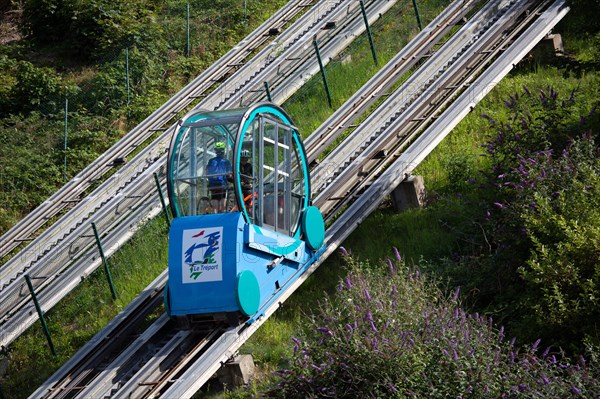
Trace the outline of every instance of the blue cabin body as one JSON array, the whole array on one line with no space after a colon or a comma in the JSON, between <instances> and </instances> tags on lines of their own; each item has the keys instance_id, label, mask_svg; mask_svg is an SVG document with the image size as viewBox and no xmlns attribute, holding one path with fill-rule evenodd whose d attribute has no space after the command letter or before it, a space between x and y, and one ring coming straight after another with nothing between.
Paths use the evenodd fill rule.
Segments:
<instances>
[{"instance_id":1,"label":"blue cabin body","mask_svg":"<svg viewBox=\"0 0 600 399\"><path fill-rule=\"evenodd\" d=\"M318 209L310 205L310 183L307 160L299 134L283 110L273 104L261 103L247 109L216 111L195 111L183 119L171 142L167 172L170 205L174 215L169 234L169 279L165 292L165 305L170 316L219 315L223 314L248 317L249 322L260 316L271 303L320 256L324 240L325 232L323 219ZM217 162L222 168L212 168Z\"/></svg>"},{"instance_id":2,"label":"blue cabin body","mask_svg":"<svg viewBox=\"0 0 600 399\"><path fill-rule=\"evenodd\" d=\"M307 249L304 241L245 223L243 216L240 212L175 218L171 226L169 237L169 291L177 295L170 295L169 307L171 316L236 312L251 316L274 301L282 288L299 276L317 257L317 253Z\"/></svg>"}]
</instances>

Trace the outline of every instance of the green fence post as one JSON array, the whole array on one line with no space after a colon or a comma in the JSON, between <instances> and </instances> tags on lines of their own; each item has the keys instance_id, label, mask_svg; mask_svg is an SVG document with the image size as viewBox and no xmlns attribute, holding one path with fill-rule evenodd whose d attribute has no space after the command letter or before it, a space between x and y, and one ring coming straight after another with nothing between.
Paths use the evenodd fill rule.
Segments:
<instances>
[{"instance_id":1,"label":"green fence post","mask_svg":"<svg viewBox=\"0 0 600 399\"><path fill-rule=\"evenodd\" d=\"M170 219L166 204L158 176L158 175L155 171L154 173L154 177L162 207L163 209L164 216L167 224L167 227L170 227Z\"/></svg>"},{"instance_id":2,"label":"green fence post","mask_svg":"<svg viewBox=\"0 0 600 399\"><path fill-rule=\"evenodd\" d=\"M265 80L264 85L268 101L272 102L272 99L268 82L266 81Z\"/></svg>"},{"instance_id":3,"label":"green fence post","mask_svg":"<svg viewBox=\"0 0 600 399\"><path fill-rule=\"evenodd\" d=\"M45 320L45 318L36 296L35 291L32 284L30 276L27 273L24 277L28 286L37 312L42 325L43 330L51 350L51 353L56 357L56 352L53 344L49 330Z\"/></svg>"},{"instance_id":4,"label":"green fence post","mask_svg":"<svg viewBox=\"0 0 600 399\"><path fill-rule=\"evenodd\" d=\"M126 82L127 100L127 104L129 107L130 99L130 87L129 68L129 51L127 46L126 49L126 53L125 51L126 59Z\"/></svg>"},{"instance_id":5,"label":"green fence post","mask_svg":"<svg viewBox=\"0 0 600 399\"><path fill-rule=\"evenodd\" d=\"M371 50L375 65L378 65L378 62L375 48L369 23L363 0L360 0L361 11L362 13L366 28L366 30Z\"/></svg>"},{"instance_id":6,"label":"green fence post","mask_svg":"<svg viewBox=\"0 0 600 399\"><path fill-rule=\"evenodd\" d=\"M417 0L412 0L412 1L414 8L418 25L419 26L419 30L422 30L422 26L420 17L418 7L416 1Z\"/></svg>"},{"instance_id":7,"label":"green fence post","mask_svg":"<svg viewBox=\"0 0 600 399\"><path fill-rule=\"evenodd\" d=\"M106 274L110 289L113 299L116 299L116 294L112 279L106 258L103 249L99 235L96 226L94 222L91 223L96 240L99 250Z\"/></svg>"},{"instance_id":8,"label":"green fence post","mask_svg":"<svg viewBox=\"0 0 600 399\"><path fill-rule=\"evenodd\" d=\"M325 71L322 61L318 45L318 42L315 38L313 41L313 46L314 46L319 65L322 77L326 92L329 106L332 107L331 96L329 88Z\"/></svg>"},{"instance_id":9,"label":"green fence post","mask_svg":"<svg viewBox=\"0 0 600 399\"><path fill-rule=\"evenodd\" d=\"M65 97L64 119L64 181L66 184L67 180L67 143L68 121L68 97Z\"/></svg>"},{"instance_id":10,"label":"green fence post","mask_svg":"<svg viewBox=\"0 0 600 399\"><path fill-rule=\"evenodd\" d=\"M190 6L189 2L187 2L186 7L186 52L188 59L190 56L191 45L190 42Z\"/></svg>"}]
</instances>

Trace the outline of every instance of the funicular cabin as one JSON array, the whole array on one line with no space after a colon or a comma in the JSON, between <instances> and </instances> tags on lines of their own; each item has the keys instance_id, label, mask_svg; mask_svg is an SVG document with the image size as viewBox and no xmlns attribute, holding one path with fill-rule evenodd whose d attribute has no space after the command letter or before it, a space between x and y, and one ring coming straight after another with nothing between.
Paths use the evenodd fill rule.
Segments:
<instances>
[{"instance_id":1,"label":"funicular cabin","mask_svg":"<svg viewBox=\"0 0 600 399\"><path fill-rule=\"evenodd\" d=\"M298 276L317 257L324 238L323 218L317 208L310 206L310 181L307 162L300 135L282 108L270 103L262 103L248 108L218 111L196 111L183 118L171 142L167 167L170 204L175 218L171 227L169 249L169 279L165 300L171 315L225 314L238 313L249 317L274 298L284 285Z\"/></svg>"}]
</instances>

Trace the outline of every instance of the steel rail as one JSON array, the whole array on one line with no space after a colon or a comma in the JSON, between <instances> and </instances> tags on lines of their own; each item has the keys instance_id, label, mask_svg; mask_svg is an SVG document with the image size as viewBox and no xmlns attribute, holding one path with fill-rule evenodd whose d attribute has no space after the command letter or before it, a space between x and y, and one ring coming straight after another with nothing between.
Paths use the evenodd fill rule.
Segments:
<instances>
[{"instance_id":1,"label":"steel rail","mask_svg":"<svg viewBox=\"0 0 600 399\"><path fill-rule=\"evenodd\" d=\"M379 107L385 111L383 117L374 118L374 123L367 123L356 131L354 143L355 153L332 175L336 178L330 183L325 183L327 193L316 197L315 203L322 204L323 209L328 212L334 204L330 201L323 202L323 198L347 198L350 192L356 189L356 180L350 177L359 177L359 181L364 181L373 164L390 163L392 158L387 155L400 139L403 141L410 140L417 132L438 110L444 99L449 99L462 88L462 80L471 78L483 61L491 58L495 54L493 50L507 40L503 32L515 29L519 16L526 16L534 2L514 2L491 28L487 29L475 43L467 49L463 49L461 56L449 65L445 65L441 71L423 87L419 96L403 104L401 98L405 96L402 88L387 100L385 106Z\"/></svg>"},{"instance_id":2,"label":"steel rail","mask_svg":"<svg viewBox=\"0 0 600 399\"><path fill-rule=\"evenodd\" d=\"M323 64L327 65L340 51L348 46L352 41L366 30L358 2L354 1L341 11L331 15L327 22L335 22L335 28L326 30L324 26L317 26L283 54L280 58L280 62L271 64L257 74L256 78L242 91L238 91L229 98L218 105L218 109L245 106L267 99L263 87L263 82L267 81L270 86L273 102L282 104L308 80L319 72L318 64L314 62L315 58L314 50L311 42L316 38L319 43ZM398 0L365 1L369 24L373 24L395 4ZM289 85L290 80L294 83Z\"/></svg>"},{"instance_id":3,"label":"steel rail","mask_svg":"<svg viewBox=\"0 0 600 399\"><path fill-rule=\"evenodd\" d=\"M153 171L158 170L164 167L164 157L159 156L166 152L167 139L164 142L150 145L145 152L137 155L125 168L129 169L129 173L126 177L118 176L114 179L115 181L122 180L126 180L128 184L134 183L128 190L133 193L138 193L142 196L147 192L138 190L135 182L139 175L144 175L149 176ZM0 294L13 295L17 292L22 294L22 283L16 278L25 271L17 268L15 273L11 276L8 284L4 284L4 290L0 291ZM83 210L78 210L79 214L84 215L83 221L74 216L69 220L78 220L74 227L71 227L70 232L73 232L77 227L82 225L84 220L92 216L95 218L93 210L91 211L82 204ZM95 199L95 194L109 192L115 188L114 180L108 180L90 196ZM110 199L101 204L108 207L107 213L119 211L120 203L114 203L114 196L106 195ZM2 339L2 344L6 344L15 337L17 332L24 330L25 325L21 324L18 328L13 328L10 334L5 335ZM12 301L4 300L5 309L14 314L16 311L11 307L18 299ZM35 257L33 263L39 262L42 259L46 260L43 255L47 255L51 250L47 250L40 256L35 256L35 253L26 253ZM72 239L77 240L81 235L71 235L71 242L67 239L62 240L62 249L66 245L72 245ZM310 18L306 18L303 27L307 24L314 26L315 22L311 19L317 18L317 14L313 13ZM59 252L57 242L52 248L58 248L53 252L65 255L65 250ZM36 274L41 275L52 274L37 270ZM330 9L325 8L323 14L327 15ZM139 200L137 204L130 204L131 207L139 206ZM149 183L145 185L151 189L153 184ZM127 192L122 186L117 190ZM93 202L91 199L84 204L87 205ZM167 138L169 134L165 133L161 136ZM25 300L23 295L19 294L20 299ZM75 253L70 255L75 258ZM6 289L8 285L12 289ZM90 240L87 244L92 245ZM148 177L147 183L151 181ZM17 259L22 262L24 259ZM1 272L9 269L2 269ZM113 204L107 206L106 203ZM16 259L13 264L17 264ZM55 270L59 267L55 265ZM45 266L49 263L44 262ZM5 311L3 315L8 314ZM308 31L304 28L304 32Z\"/></svg>"},{"instance_id":4,"label":"steel rail","mask_svg":"<svg viewBox=\"0 0 600 399\"><path fill-rule=\"evenodd\" d=\"M119 346L138 326L151 313L163 303L163 289L168 277L166 269L141 293L98 333L89 341L68 361L62 366L30 396L34 398L66 398L82 390L90 380L98 376L101 371L97 367L105 359L110 359L114 348Z\"/></svg>"},{"instance_id":5,"label":"steel rail","mask_svg":"<svg viewBox=\"0 0 600 399\"><path fill-rule=\"evenodd\" d=\"M361 115L370 107L381 98L387 95L387 91L406 73L422 59L432 53L432 48L448 33L450 29L463 19L479 2L475 0L467 1L456 0L449 6L430 23L357 92L350 98L315 131L304 142L309 163L313 163L342 133L346 129Z\"/></svg>"},{"instance_id":6,"label":"steel rail","mask_svg":"<svg viewBox=\"0 0 600 399\"><path fill-rule=\"evenodd\" d=\"M489 30L491 26L489 21L499 17L498 6L505 2L495 0L489 2L436 52L436 56L431 58L424 64L406 81L394 92L353 131L352 135L345 140L344 145L336 147L314 170L313 186L316 192L320 191L338 174L343 172L360 154L366 150L369 146L382 131L387 131L385 125L388 121L399 118L402 112L406 113L409 106L414 103L425 102L429 95L428 90L436 85L442 72L450 66L464 59L466 50L473 52L472 46L481 46L480 37L487 32L492 34ZM508 11L508 3L504 9Z\"/></svg>"}]
</instances>

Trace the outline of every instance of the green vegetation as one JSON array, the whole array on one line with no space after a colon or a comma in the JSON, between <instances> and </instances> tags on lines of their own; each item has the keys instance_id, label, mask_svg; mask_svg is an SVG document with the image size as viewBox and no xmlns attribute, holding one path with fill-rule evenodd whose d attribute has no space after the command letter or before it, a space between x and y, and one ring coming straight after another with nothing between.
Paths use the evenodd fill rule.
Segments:
<instances>
[{"instance_id":1,"label":"green vegetation","mask_svg":"<svg viewBox=\"0 0 600 399\"><path fill-rule=\"evenodd\" d=\"M566 57L542 65L530 59L500 83L415 171L425 177L429 200L426 207L395 214L387 202L346 240L343 246L366 262L361 266L352 261L348 272L340 255L332 256L241 350L253 355L264 376L248 390L228 392L227 397L245 397L271 391L281 381L291 394L298 390L301 375L317 378L322 387L337 389L329 371L341 372L339 361L329 364L324 350L361 356L365 369L353 369L351 373L384 396L431 388L434 378L445 383L436 387L441 395L468 393L468 386L486 388L493 398L527 385L556 398L582 393L582 397L597 397L587 378L597 378L599 264L598 163L598 120L593 111L598 103L598 21L586 21L599 2L572 1L575 8L557 31L564 33ZM1 191L0 232L52 192L62 179L61 102L65 92L77 93L82 83L95 82L94 97L77 114L81 146L69 145L69 175L79 169L236 41L233 34L221 44L221 32L211 31L205 44L194 45L196 58L182 57L182 35L170 42L167 54L142 52L139 75L129 104L122 80L123 53L108 69L96 59L72 66L65 60L58 73L46 69L52 45L20 58L15 55L27 46L21 43L0 49L0 112L7 112L0 129ZM122 254L110 259L120 300L113 304L103 276L99 271L48 315L59 357L51 359L38 325L11 347L13 360L1 387L10 398L26 396L164 268L166 251L164 220L153 221L138 240L149 245L132 242ZM364 287L373 299L377 290L389 294L392 282L402 289L402 313L380 310L373 322L379 333L387 320L406 331L423 332L422 309L431 309L432 319L449 321L456 310L467 318L470 337L481 333L483 338L468 350L469 340L456 347L458 361L443 338L435 340L436 328L404 356L382 364L364 340L374 332L367 318L361 318L360 343L348 339L349 346L328 338L327 330L341 339L346 325L332 322L348 309L335 306L351 297L367 306ZM359 38L350 50L352 64L333 63L327 68L335 109L375 72L366 38ZM381 66L416 32L411 2L396 6L374 30ZM318 75L284 106L306 136L331 113ZM28 98L50 104L47 112L25 102L20 105L25 114L11 114L6 111L15 100L17 83L30 80L44 89ZM425 279L414 279L416 270L434 275L442 287L461 287L460 301L446 298ZM404 261L396 260L397 273L392 280L380 270L392 247L397 247ZM336 294L336 283L347 273L366 284L358 291L342 290ZM429 21L444 1L419 2L422 18ZM551 364L551 355L562 365L587 350L586 363L559 370ZM163 76L151 73L152 55L168 58ZM204 4L206 21L216 21L223 2ZM485 373L488 360L506 375L506 380ZM118 274L148 257L148 265L134 267L136 278ZM379 381L369 365L392 370ZM37 169L25 161L15 161L15 153L39 161ZM500 336L517 337L514 349L498 341ZM319 369L306 370L302 349ZM293 370L279 379L268 375L276 369ZM536 176L536 185L520 189L527 176ZM431 370L426 379L415 373L425 364ZM524 369L524 360L537 360L539 368ZM240 7L225 18L235 26ZM295 357L292 336L303 337ZM40 181L39 164L49 173ZM483 318L465 316L476 311L487 317ZM102 314L97 321L83 315ZM538 386L547 377L553 384ZM405 371L401 376L390 374L398 369ZM584 379L579 370L590 371ZM497 351L499 360L488 357ZM28 147L17 148L24 139ZM18 195L32 189L32 195ZM213 395L207 390L198 396Z\"/></svg>"},{"instance_id":2,"label":"green vegetation","mask_svg":"<svg viewBox=\"0 0 600 399\"><path fill-rule=\"evenodd\" d=\"M0 235L59 188L65 181L63 166L67 160L66 178L70 179L207 67L283 5L285 1L250 0L245 10L242 2L228 0L208 1L202 0L190 1L190 27L189 58L186 28L186 2L176 0L164 2L150 1L105 1L85 0L69 2L30 0L0 6L7 9L0 21L1 25L20 26L25 37L0 46L0 215ZM68 105L67 150L64 149L64 122L66 101Z\"/></svg>"},{"instance_id":3,"label":"green vegetation","mask_svg":"<svg viewBox=\"0 0 600 399\"><path fill-rule=\"evenodd\" d=\"M398 255L394 261L388 260L387 265L360 264L350 257L347 275L339 281L336 293L323 299L321 305L307 321L308 325L299 338L294 338L293 365L277 372L278 380L267 393L268 397L288 398L338 397L433 398L464 397L576 397L595 398L600 394L598 360L597 354L591 352L589 358L580 357L578 364L573 364L550 346L538 355L539 341L519 350L513 341L507 340L503 329L495 331L492 320L484 316L466 313L458 301L459 289L447 298L436 284L416 270L410 270Z\"/></svg>"}]
</instances>

